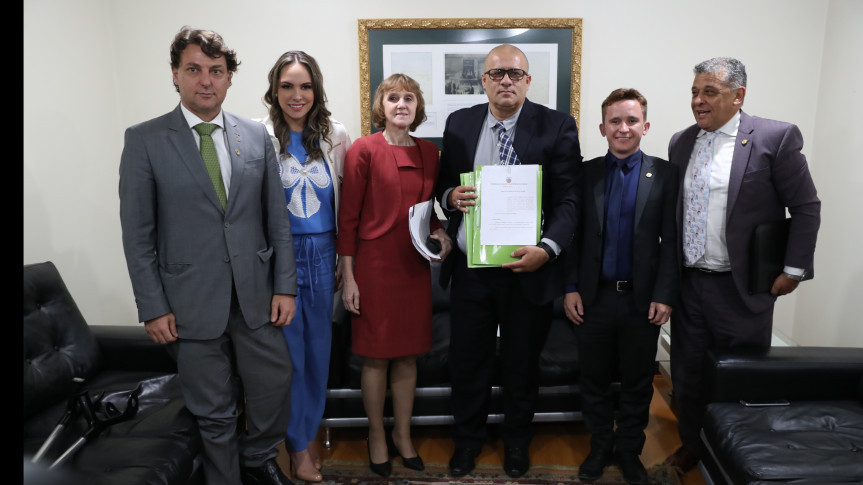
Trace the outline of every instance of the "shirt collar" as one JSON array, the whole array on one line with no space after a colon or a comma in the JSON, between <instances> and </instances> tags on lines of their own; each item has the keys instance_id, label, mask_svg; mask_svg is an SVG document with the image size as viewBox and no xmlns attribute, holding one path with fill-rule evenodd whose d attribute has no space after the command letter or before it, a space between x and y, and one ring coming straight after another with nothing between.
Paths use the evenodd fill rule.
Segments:
<instances>
[{"instance_id":1,"label":"shirt collar","mask_svg":"<svg viewBox=\"0 0 863 485\"><path fill-rule=\"evenodd\" d=\"M629 156L624 159L624 165L628 166L630 170L642 159L642 153L639 148L636 152ZM607 166L612 166L616 164L620 159L618 158L609 151L606 155Z\"/></svg>"},{"instance_id":2,"label":"shirt collar","mask_svg":"<svg viewBox=\"0 0 863 485\"><path fill-rule=\"evenodd\" d=\"M739 110L732 116L733 117L715 132L732 137L736 137L738 130L740 122L741 114L740 116L741 111ZM700 138L708 133L708 132L702 129L698 132L697 138Z\"/></svg>"},{"instance_id":3,"label":"shirt collar","mask_svg":"<svg viewBox=\"0 0 863 485\"><path fill-rule=\"evenodd\" d=\"M185 107L181 101L180 107L184 117L189 127L193 129L197 124L204 123L200 118ZM224 129L223 113L221 109L214 119L208 123L216 124L220 128Z\"/></svg>"},{"instance_id":4,"label":"shirt collar","mask_svg":"<svg viewBox=\"0 0 863 485\"><path fill-rule=\"evenodd\" d=\"M523 104L519 108L517 112L510 117L504 120L497 120L491 112L490 107L487 113L486 122L487 128L492 129L499 121L503 123L506 132L510 132L515 126L519 117Z\"/></svg>"}]
</instances>

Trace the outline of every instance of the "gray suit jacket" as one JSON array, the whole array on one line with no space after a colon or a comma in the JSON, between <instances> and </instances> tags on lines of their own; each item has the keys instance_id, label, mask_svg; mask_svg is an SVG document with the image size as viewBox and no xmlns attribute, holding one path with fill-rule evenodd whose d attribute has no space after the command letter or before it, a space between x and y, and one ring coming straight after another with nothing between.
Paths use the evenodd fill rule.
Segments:
<instances>
[{"instance_id":1,"label":"gray suit jacket","mask_svg":"<svg viewBox=\"0 0 863 485\"><path fill-rule=\"evenodd\" d=\"M641 310L647 311L651 302L656 302L674 306L678 303L679 275L677 261L675 211L678 189L678 169L667 161L643 154L636 196L634 225L632 239L632 279L636 305ZM583 163L579 186L580 209L572 247L565 253L566 283L575 284L585 305L589 305L594 301L601 277L602 256L604 247L605 223L606 162L604 156Z\"/></svg>"},{"instance_id":2,"label":"gray suit jacket","mask_svg":"<svg viewBox=\"0 0 863 485\"><path fill-rule=\"evenodd\" d=\"M256 328L268 323L273 293L296 295L297 288L295 263L289 219L273 146L264 125L223 112L232 167L228 207L223 210L208 175L193 135L178 105L172 112L127 129L120 167L120 211L124 249L140 319L142 323L173 311L180 338L211 339L223 334L228 319L233 284L247 326Z\"/></svg>"},{"instance_id":3,"label":"gray suit jacket","mask_svg":"<svg viewBox=\"0 0 863 485\"><path fill-rule=\"evenodd\" d=\"M734 149L728 191L726 225L726 241L735 285L746 304L753 312L761 312L772 306L776 299L768 293L751 294L748 287L750 242L755 228L758 224L784 219L786 207L792 218L786 254L785 265L798 268L812 268L817 234L820 224L820 201L805 158L801 151L803 144L802 134L796 125L752 116L742 112ZM683 180L699 129L696 124L672 136L669 146L669 160L680 168L681 188L677 208L678 234L683 234ZM683 261L682 242L677 242L679 260Z\"/></svg>"}]
</instances>

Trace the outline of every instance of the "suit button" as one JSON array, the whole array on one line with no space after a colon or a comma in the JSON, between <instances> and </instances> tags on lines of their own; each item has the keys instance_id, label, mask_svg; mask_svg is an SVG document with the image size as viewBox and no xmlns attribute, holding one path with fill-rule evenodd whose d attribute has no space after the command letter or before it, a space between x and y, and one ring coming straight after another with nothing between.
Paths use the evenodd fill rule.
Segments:
<instances>
[{"instance_id":1,"label":"suit button","mask_svg":"<svg viewBox=\"0 0 863 485\"><path fill-rule=\"evenodd\" d=\"M223 225L227 228L230 226L230 223L227 222Z\"/></svg>"},{"instance_id":2,"label":"suit button","mask_svg":"<svg viewBox=\"0 0 863 485\"><path fill-rule=\"evenodd\" d=\"M229 261L230 263L230 257L226 256L224 258L224 262L228 263Z\"/></svg>"}]
</instances>

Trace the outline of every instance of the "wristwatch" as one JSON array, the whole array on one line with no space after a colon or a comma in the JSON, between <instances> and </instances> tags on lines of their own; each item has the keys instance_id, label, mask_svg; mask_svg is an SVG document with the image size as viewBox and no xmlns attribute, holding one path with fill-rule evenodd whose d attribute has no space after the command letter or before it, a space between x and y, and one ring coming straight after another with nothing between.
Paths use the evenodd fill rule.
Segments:
<instances>
[{"instance_id":1,"label":"wristwatch","mask_svg":"<svg viewBox=\"0 0 863 485\"><path fill-rule=\"evenodd\" d=\"M540 242L536 245L544 250L548 255L549 257L549 261L547 262L551 262L554 261L557 257L557 255L551 247L551 246L544 242Z\"/></svg>"},{"instance_id":2,"label":"wristwatch","mask_svg":"<svg viewBox=\"0 0 863 485\"><path fill-rule=\"evenodd\" d=\"M799 275L797 275L791 274L787 272L783 272L784 275L788 278L799 282L803 280L806 275L805 270L804 273Z\"/></svg>"}]
</instances>

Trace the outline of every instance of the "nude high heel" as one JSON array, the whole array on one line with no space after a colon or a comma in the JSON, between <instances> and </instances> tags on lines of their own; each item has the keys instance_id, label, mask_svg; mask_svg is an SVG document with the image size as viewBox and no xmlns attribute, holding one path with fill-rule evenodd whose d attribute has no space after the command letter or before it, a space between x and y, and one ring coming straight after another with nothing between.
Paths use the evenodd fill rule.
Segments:
<instances>
[{"instance_id":1,"label":"nude high heel","mask_svg":"<svg viewBox=\"0 0 863 485\"><path fill-rule=\"evenodd\" d=\"M317 470L313 473L308 473L299 469L299 461L298 457L300 453L290 453L291 459L291 472L295 479L299 479L308 482L322 482L323 478L321 473ZM311 461L306 452L307 461Z\"/></svg>"}]
</instances>

